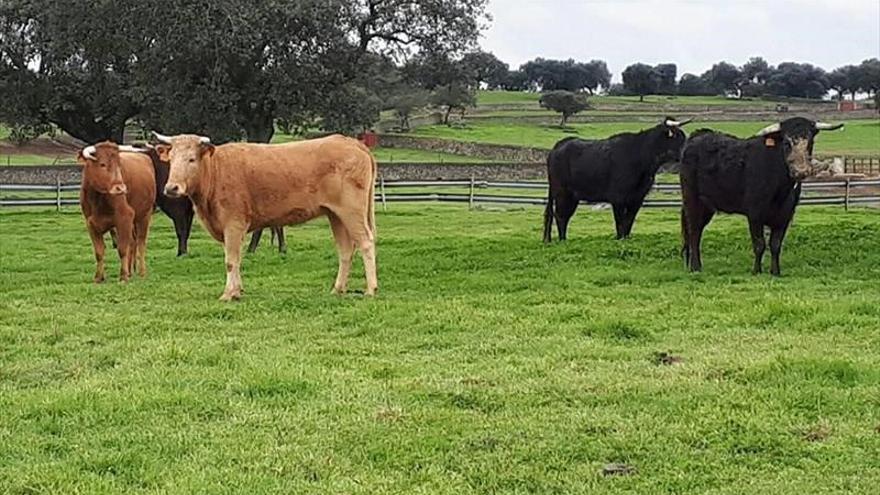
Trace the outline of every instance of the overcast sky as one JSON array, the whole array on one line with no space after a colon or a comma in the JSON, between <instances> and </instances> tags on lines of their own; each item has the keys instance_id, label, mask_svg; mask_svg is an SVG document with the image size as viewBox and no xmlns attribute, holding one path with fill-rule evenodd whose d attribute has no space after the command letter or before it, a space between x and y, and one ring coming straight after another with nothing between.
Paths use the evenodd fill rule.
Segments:
<instances>
[{"instance_id":1,"label":"overcast sky","mask_svg":"<svg viewBox=\"0 0 880 495\"><path fill-rule=\"evenodd\" d=\"M596 58L607 61L616 82L620 82L620 72L628 65L638 61L650 64L673 62L678 64L678 75L688 72L700 74L717 61L725 60L741 66L751 56L762 56L773 65L786 61L809 62L829 70L845 64L856 64L867 58L880 57L880 0L507 0L490 0L489 9L494 19L481 41L481 46L515 68L524 62L538 57L587 61Z\"/></svg>"}]
</instances>

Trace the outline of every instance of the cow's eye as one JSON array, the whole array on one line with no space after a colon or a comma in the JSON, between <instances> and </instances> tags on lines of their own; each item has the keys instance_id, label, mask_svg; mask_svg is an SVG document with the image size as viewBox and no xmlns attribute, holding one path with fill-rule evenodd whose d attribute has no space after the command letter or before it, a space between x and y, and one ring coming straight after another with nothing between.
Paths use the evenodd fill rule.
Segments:
<instances>
[{"instance_id":1,"label":"cow's eye","mask_svg":"<svg viewBox=\"0 0 880 495\"><path fill-rule=\"evenodd\" d=\"M190 163L194 163L195 161L195 159L193 158L191 158L187 161Z\"/></svg>"}]
</instances>

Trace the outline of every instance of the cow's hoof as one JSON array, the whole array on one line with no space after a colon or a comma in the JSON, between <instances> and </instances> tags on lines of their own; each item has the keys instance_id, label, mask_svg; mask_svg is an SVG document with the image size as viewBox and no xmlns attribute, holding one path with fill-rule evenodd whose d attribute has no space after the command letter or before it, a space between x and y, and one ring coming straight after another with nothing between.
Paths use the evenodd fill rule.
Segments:
<instances>
[{"instance_id":1,"label":"cow's hoof","mask_svg":"<svg viewBox=\"0 0 880 495\"><path fill-rule=\"evenodd\" d=\"M346 294L348 289L344 287L340 288L334 286L331 290L331 295L336 295L341 296Z\"/></svg>"},{"instance_id":2,"label":"cow's hoof","mask_svg":"<svg viewBox=\"0 0 880 495\"><path fill-rule=\"evenodd\" d=\"M103 276L95 276L94 279L94 283L96 284L100 284L104 282L105 281L105 277Z\"/></svg>"},{"instance_id":3,"label":"cow's hoof","mask_svg":"<svg viewBox=\"0 0 880 495\"><path fill-rule=\"evenodd\" d=\"M376 294L378 289L374 288L375 289L368 289L364 292L364 296L369 297L374 297Z\"/></svg>"},{"instance_id":4,"label":"cow's hoof","mask_svg":"<svg viewBox=\"0 0 880 495\"><path fill-rule=\"evenodd\" d=\"M222 302L227 302L236 301L240 300L241 296L240 292L232 292L230 293L224 293L224 294L220 296L219 300Z\"/></svg>"}]
</instances>

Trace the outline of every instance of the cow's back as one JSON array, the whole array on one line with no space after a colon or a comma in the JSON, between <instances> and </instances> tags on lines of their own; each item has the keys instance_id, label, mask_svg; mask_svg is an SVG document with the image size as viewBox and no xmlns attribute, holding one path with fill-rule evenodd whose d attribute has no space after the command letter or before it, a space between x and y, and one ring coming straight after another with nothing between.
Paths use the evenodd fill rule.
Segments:
<instances>
[{"instance_id":1,"label":"cow's back","mask_svg":"<svg viewBox=\"0 0 880 495\"><path fill-rule=\"evenodd\" d=\"M356 191L365 193L371 189L375 174L373 157L364 145L355 139L335 135L317 139L276 145L245 143L234 143L218 146L214 153L213 162L218 171L212 177L214 190L229 196L230 207L242 210L233 213L247 216L251 229L300 223L322 214L327 205L339 203Z\"/></svg>"},{"instance_id":2,"label":"cow's back","mask_svg":"<svg viewBox=\"0 0 880 495\"><path fill-rule=\"evenodd\" d=\"M638 148L627 142L631 136L621 136L603 140L570 139L560 145L553 152L552 171L565 186L580 198L590 201L619 201L636 189L650 188L654 176L642 177L641 170L637 165L638 158ZM645 187L640 187L642 182L646 182Z\"/></svg>"}]
</instances>

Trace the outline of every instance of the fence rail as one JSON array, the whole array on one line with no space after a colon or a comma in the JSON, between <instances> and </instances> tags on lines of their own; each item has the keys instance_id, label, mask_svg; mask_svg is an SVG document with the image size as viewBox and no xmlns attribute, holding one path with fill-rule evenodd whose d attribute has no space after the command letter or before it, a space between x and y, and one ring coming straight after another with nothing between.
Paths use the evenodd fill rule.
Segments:
<instances>
[{"instance_id":1,"label":"fence rail","mask_svg":"<svg viewBox=\"0 0 880 495\"><path fill-rule=\"evenodd\" d=\"M467 203L472 207L479 203L541 205L546 204L546 198L541 196L528 196L513 194L488 193L481 190L547 190L546 182L479 180L475 178L460 180L410 180L387 181L380 177L375 198L386 209L388 203L405 202L438 202ZM842 205L847 209L856 204L880 203L880 179L860 180L805 181L802 186L805 194L799 203L807 205ZM79 190L80 184L59 184L50 185L0 184L0 207L41 206L55 206L59 211L62 206L79 205L79 199L64 194ZM680 198L658 198L648 196L643 207L677 207L681 205ZM679 184L662 183L653 185L652 192L668 194L680 194ZM3 197L9 193L32 193L45 193L45 197ZM463 188L463 192L432 191L431 188ZM388 193L396 189L429 189L425 191L405 191Z\"/></svg>"}]
</instances>

